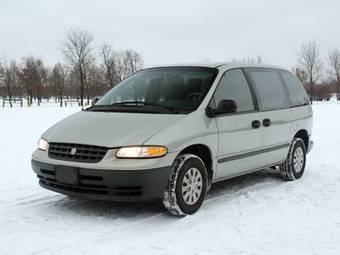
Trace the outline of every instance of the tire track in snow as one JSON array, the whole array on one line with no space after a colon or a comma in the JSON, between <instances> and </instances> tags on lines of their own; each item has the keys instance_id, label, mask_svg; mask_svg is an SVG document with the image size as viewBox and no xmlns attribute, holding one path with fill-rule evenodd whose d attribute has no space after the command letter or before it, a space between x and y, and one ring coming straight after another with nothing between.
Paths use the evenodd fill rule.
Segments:
<instances>
[{"instance_id":1,"label":"tire track in snow","mask_svg":"<svg viewBox=\"0 0 340 255\"><path fill-rule=\"evenodd\" d=\"M264 172L267 171L272 171L264 169L256 173L252 173L247 176L236 177L235 179L231 179L217 183L215 185L210 192L209 191L205 200L204 204L210 204L216 201L227 198L228 199L237 199L241 197L239 196L244 196L248 193L252 191L257 192L264 189L277 188L280 183L283 185L286 183L282 181L277 177L273 178L271 175L274 173L270 172ZM230 183L230 185L227 184Z\"/></svg>"},{"instance_id":2,"label":"tire track in snow","mask_svg":"<svg viewBox=\"0 0 340 255\"><path fill-rule=\"evenodd\" d=\"M50 202L54 202L60 200L61 196L59 195L47 195L42 192L36 192L36 193L29 195L22 196L16 197L6 201L8 203L4 203L7 208L8 212L9 211L14 208L18 207L21 209L25 209L39 205L46 205L46 203Z\"/></svg>"},{"instance_id":3,"label":"tire track in snow","mask_svg":"<svg viewBox=\"0 0 340 255\"><path fill-rule=\"evenodd\" d=\"M124 214L124 211L130 211L124 209L121 213L116 211L105 216L105 220L100 220L95 224L91 226L90 232L86 231L77 231L77 238L64 239L60 239L53 242L39 244L39 247L31 247L34 249L29 252L35 254L39 254L44 251L49 251L49 254L59 254L79 246L79 240L91 240L81 245L80 249L82 251L86 251L93 250L95 254L96 249L104 243L110 242L124 233L133 231L137 228L144 229L147 222L153 222L162 216L166 214L166 212L162 213L142 212L131 219L129 218L122 222L114 216ZM82 207L83 210L85 205L94 205L91 201L86 200L82 201L76 201L76 207ZM63 203L63 206L69 202L75 202L64 199L61 200L48 202L49 205L54 204ZM65 221L71 220L75 215L71 216L66 212L63 216ZM91 238L90 239L91 233L100 233L100 236L96 235ZM72 231L72 225L67 227L66 231ZM92 215L87 215L91 218L99 218ZM38 205L46 205L46 201ZM113 221L109 219L111 214ZM102 206L98 207L101 211ZM134 207L132 211L136 211ZM110 222L114 223L110 226ZM70 207L75 205L70 205Z\"/></svg>"}]
</instances>

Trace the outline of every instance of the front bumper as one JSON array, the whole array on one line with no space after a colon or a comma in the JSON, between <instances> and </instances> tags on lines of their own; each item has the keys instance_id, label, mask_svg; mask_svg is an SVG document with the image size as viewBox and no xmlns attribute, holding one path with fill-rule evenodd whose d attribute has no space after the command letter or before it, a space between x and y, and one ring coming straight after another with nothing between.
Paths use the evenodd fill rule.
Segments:
<instances>
[{"instance_id":1,"label":"front bumper","mask_svg":"<svg viewBox=\"0 0 340 255\"><path fill-rule=\"evenodd\" d=\"M42 162L32 159L31 163L33 170L37 175L39 179L39 183L43 188L68 195L80 196L91 199L118 201L136 201L152 199L161 197L165 189L168 182L171 166L152 169L140 170L112 170L92 169L69 166L59 166Z\"/></svg>"},{"instance_id":2,"label":"front bumper","mask_svg":"<svg viewBox=\"0 0 340 255\"><path fill-rule=\"evenodd\" d=\"M313 141L309 139L309 143L307 153L308 153L312 150L314 143Z\"/></svg>"}]
</instances>

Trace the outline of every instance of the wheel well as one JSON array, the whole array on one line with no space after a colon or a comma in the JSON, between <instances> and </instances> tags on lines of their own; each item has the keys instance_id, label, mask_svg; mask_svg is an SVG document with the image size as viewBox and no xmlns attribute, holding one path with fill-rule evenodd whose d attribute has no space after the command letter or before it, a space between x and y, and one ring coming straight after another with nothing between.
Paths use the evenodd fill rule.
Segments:
<instances>
[{"instance_id":1,"label":"wheel well","mask_svg":"<svg viewBox=\"0 0 340 255\"><path fill-rule=\"evenodd\" d=\"M295 134L294 138L295 137L301 138L304 142L306 149L307 150L308 150L309 140L308 132L305 130L300 130Z\"/></svg>"},{"instance_id":2,"label":"wheel well","mask_svg":"<svg viewBox=\"0 0 340 255\"><path fill-rule=\"evenodd\" d=\"M187 147L181 151L181 154L188 153L193 154L201 158L204 163L206 167L209 181L209 183L211 183L213 176L212 161L212 157L210 149L205 145L201 144L195 144L197 145L192 145L188 147Z\"/></svg>"}]
</instances>

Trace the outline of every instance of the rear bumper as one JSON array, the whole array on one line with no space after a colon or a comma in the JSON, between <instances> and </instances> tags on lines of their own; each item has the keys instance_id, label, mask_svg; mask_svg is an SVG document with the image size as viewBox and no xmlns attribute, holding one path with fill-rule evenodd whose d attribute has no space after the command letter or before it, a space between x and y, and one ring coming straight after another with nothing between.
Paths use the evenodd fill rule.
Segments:
<instances>
[{"instance_id":1,"label":"rear bumper","mask_svg":"<svg viewBox=\"0 0 340 255\"><path fill-rule=\"evenodd\" d=\"M161 197L166 187L169 178L170 166L161 168L141 170L106 170L71 167L63 166L63 171L59 170L59 166L45 163L32 159L31 163L33 170L38 176L40 186L49 190L68 195L80 196L91 199L118 201L136 201L152 199Z\"/></svg>"}]
</instances>

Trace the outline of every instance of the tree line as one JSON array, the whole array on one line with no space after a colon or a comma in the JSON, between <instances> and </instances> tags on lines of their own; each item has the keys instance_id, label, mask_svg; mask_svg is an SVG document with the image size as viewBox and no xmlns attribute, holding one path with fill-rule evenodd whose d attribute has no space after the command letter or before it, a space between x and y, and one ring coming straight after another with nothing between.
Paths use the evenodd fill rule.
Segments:
<instances>
[{"instance_id":1,"label":"tree line","mask_svg":"<svg viewBox=\"0 0 340 255\"><path fill-rule=\"evenodd\" d=\"M64 42L61 48L61 52L65 59L65 63L58 63L51 67L47 66L42 59L31 56L23 58L19 63L14 60L8 60L5 56L0 61L0 96L7 99L11 107L14 98L26 98L29 107L35 100L39 106L43 99L47 99L54 98L62 107L64 98L75 98L79 100L79 104L83 106L90 103L90 99L103 94L118 83L137 71L143 66L143 59L142 55L132 49L120 50L115 50L111 44L103 44L99 49L95 49L93 45L94 38L87 30L73 29L68 31Z\"/></svg>"},{"instance_id":2,"label":"tree line","mask_svg":"<svg viewBox=\"0 0 340 255\"><path fill-rule=\"evenodd\" d=\"M133 49L121 50L115 50L111 44L103 44L98 50L93 47L94 38L87 30L71 29L67 33L61 48L61 53L65 59L65 63L58 63L51 67L47 66L42 59L31 56L23 58L19 63L14 60L9 60L4 57L0 60L0 96L7 99L11 107L14 98L26 98L29 107L35 100L39 106L43 99L54 98L62 107L64 98L76 98L81 106L88 105L91 98L103 95L107 91L126 78L140 69L143 65L143 57ZM329 51L327 56L323 58L320 53L320 45L313 39L302 44L298 56L297 65L292 70L305 87L312 100L328 100L333 92L340 99L340 48L334 48ZM255 58L246 58L238 61L245 62L263 63L264 61L260 55Z\"/></svg>"},{"instance_id":3,"label":"tree line","mask_svg":"<svg viewBox=\"0 0 340 255\"><path fill-rule=\"evenodd\" d=\"M340 98L340 52L339 48L334 48L328 51L328 55L323 59L320 53L320 45L314 40L302 44L299 54L298 61L298 65L292 69L297 77L304 85L312 101L317 100L329 100L332 94L336 95L338 101Z\"/></svg>"},{"instance_id":4,"label":"tree line","mask_svg":"<svg viewBox=\"0 0 340 255\"><path fill-rule=\"evenodd\" d=\"M321 101L330 99L332 95L336 96L337 100L340 100L340 49L336 47L328 51L327 56L321 56L320 50L320 46L315 40L311 40L303 43L300 47L298 54L297 63L291 70L304 86L312 102L316 100ZM250 58L250 57L238 60L233 58L233 62L258 63L262 64L266 62L262 56L257 56L254 58Z\"/></svg>"}]
</instances>

